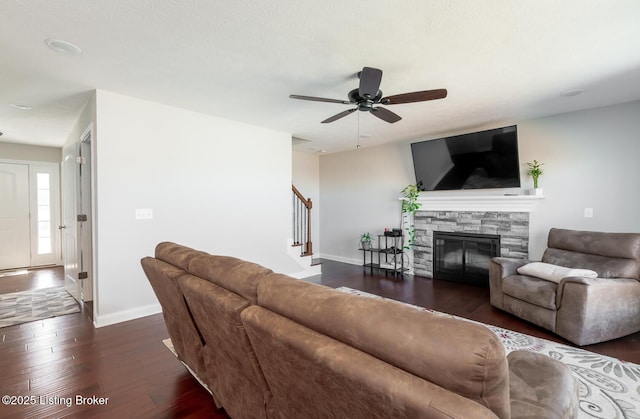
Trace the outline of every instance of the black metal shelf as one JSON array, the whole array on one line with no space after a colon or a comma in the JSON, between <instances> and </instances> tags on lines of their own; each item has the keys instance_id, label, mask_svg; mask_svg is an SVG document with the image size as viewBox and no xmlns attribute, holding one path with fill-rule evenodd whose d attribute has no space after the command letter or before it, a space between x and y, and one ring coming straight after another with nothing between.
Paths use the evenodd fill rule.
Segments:
<instances>
[{"instance_id":1,"label":"black metal shelf","mask_svg":"<svg viewBox=\"0 0 640 419\"><path fill-rule=\"evenodd\" d=\"M367 249L361 247L358 249L363 251L363 268L369 268L372 275L374 269L387 273L391 273L395 275L401 275L410 269L404 267L404 236L392 236L383 234L378 236L378 247L371 247ZM367 263L367 254L369 254L369 263ZM375 261L377 258L377 264Z\"/></svg>"}]
</instances>

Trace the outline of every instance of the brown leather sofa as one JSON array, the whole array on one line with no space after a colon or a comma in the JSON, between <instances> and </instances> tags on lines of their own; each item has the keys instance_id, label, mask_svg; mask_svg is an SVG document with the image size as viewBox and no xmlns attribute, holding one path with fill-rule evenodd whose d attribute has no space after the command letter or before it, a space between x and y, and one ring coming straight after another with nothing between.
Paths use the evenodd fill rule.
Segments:
<instances>
[{"instance_id":1,"label":"brown leather sofa","mask_svg":"<svg viewBox=\"0 0 640 419\"><path fill-rule=\"evenodd\" d=\"M142 259L142 265L162 306L168 331L180 360L188 366L211 391L218 407L224 407L231 418L366 418L377 417L410 418L493 418L526 417L569 418L578 415L578 383L566 366L544 355L517 351L505 356L504 347L493 333L481 325L417 310L398 302L356 296L275 273L258 265L230 257L209 255L166 241L157 246L155 256Z\"/></svg>"},{"instance_id":2,"label":"brown leather sofa","mask_svg":"<svg viewBox=\"0 0 640 419\"><path fill-rule=\"evenodd\" d=\"M534 276L519 274L518 269L527 264L525 260L506 258L493 258L490 264L490 297L492 305L549 330L578 345L587 345L617 338L640 331L640 233L611 233L580 231L552 228L548 236L548 247L543 254L542 262L563 267L593 270L598 277L569 276L562 279L557 283Z\"/></svg>"}]
</instances>

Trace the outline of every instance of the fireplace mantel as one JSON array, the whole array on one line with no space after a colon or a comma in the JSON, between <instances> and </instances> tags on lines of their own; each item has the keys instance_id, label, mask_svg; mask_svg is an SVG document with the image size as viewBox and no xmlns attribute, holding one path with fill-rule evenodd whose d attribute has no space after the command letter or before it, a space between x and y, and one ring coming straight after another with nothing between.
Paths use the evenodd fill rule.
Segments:
<instances>
[{"instance_id":1,"label":"fireplace mantel","mask_svg":"<svg viewBox=\"0 0 640 419\"><path fill-rule=\"evenodd\" d=\"M421 204L419 211L494 211L517 212L533 212L537 203L545 197L538 195L468 195L432 196L422 193L418 199Z\"/></svg>"}]
</instances>

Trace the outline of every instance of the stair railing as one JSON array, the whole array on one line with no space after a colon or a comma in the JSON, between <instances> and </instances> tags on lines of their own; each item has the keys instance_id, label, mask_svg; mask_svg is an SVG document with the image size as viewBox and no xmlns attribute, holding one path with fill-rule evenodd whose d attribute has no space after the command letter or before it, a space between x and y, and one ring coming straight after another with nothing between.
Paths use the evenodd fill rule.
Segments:
<instances>
[{"instance_id":1,"label":"stair railing","mask_svg":"<svg viewBox=\"0 0 640 419\"><path fill-rule=\"evenodd\" d=\"M301 256L310 256L314 253L312 251L311 230L311 216L312 200L306 198L298 191L296 187L292 185L293 199L293 246L301 246Z\"/></svg>"}]
</instances>

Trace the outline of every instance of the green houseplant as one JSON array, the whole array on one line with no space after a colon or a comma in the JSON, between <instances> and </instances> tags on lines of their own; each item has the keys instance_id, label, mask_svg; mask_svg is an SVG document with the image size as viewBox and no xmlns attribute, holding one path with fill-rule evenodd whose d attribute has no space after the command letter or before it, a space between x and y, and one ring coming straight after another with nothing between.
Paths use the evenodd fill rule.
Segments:
<instances>
[{"instance_id":1,"label":"green houseplant","mask_svg":"<svg viewBox=\"0 0 640 419\"><path fill-rule=\"evenodd\" d=\"M360 239L361 243L362 249L367 250L369 250L371 246L371 240L372 242L371 236L369 232L367 232L362 234Z\"/></svg>"},{"instance_id":2,"label":"green houseplant","mask_svg":"<svg viewBox=\"0 0 640 419\"><path fill-rule=\"evenodd\" d=\"M541 167L544 163L540 163L536 160L534 160L533 163L529 162L528 161L527 165L529 168L527 172L528 175L532 177L534 186L534 189L538 189L538 180L540 176L544 173Z\"/></svg>"},{"instance_id":3,"label":"green houseplant","mask_svg":"<svg viewBox=\"0 0 640 419\"><path fill-rule=\"evenodd\" d=\"M413 219L416 212L421 206L421 204L418 200L420 191L417 184L409 184L402 191L402 227L406 234L406 238L404 246L405 251L410 249L414 246L415 240L415 227Z\"/></svg>"}]
</instances>

